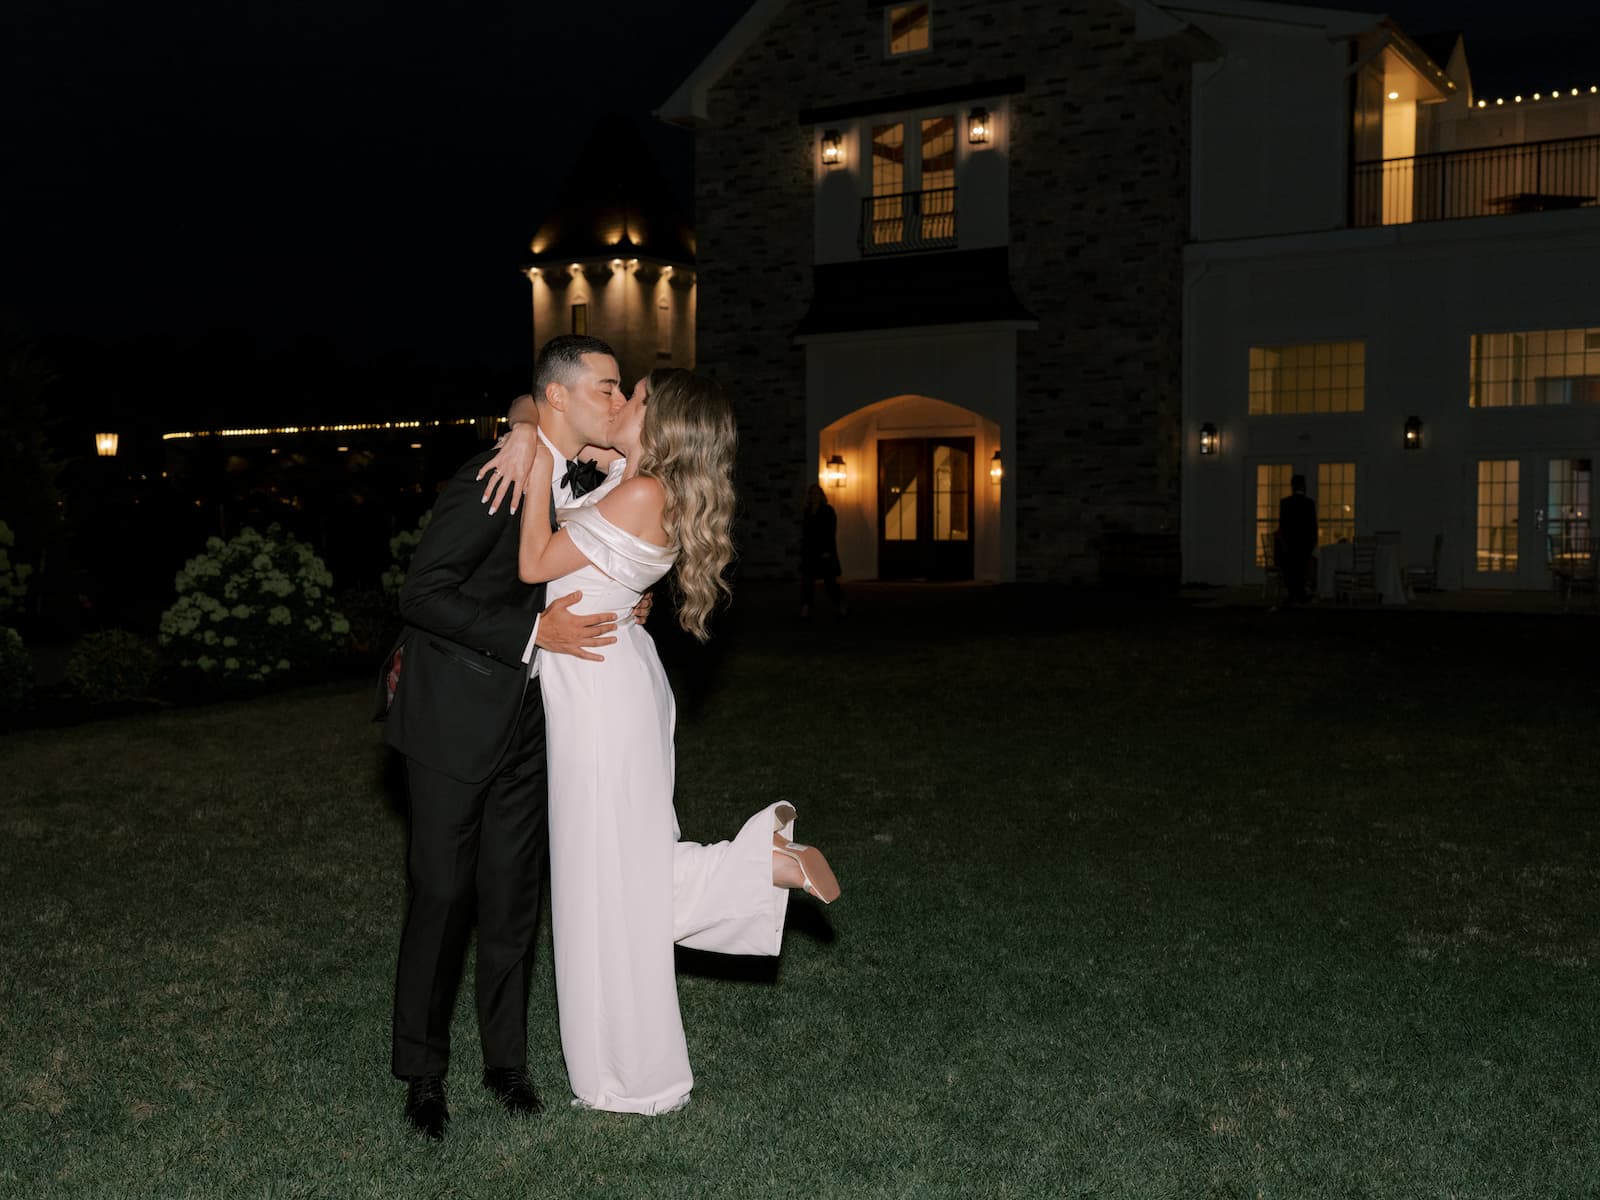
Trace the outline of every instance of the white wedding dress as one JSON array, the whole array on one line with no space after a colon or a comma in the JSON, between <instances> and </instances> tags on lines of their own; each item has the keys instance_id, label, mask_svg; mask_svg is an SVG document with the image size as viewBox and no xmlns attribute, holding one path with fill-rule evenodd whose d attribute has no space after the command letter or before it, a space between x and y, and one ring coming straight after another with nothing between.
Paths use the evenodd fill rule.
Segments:
<instances>
[{"instance_id":1,"label":"white wedding dress","mask_svg":"<svg viewBox=\"0 0 1600 1200\"><path fill-rule=\"evenodd\" d=\"M553 934L561 1041L575 1103L597 1109L650 1115L686 1105L693 1083L678 1005L673 943L722 953L776 955L780 950L788 889L772 886L772 834L792 835L793 809L777 803L752 816L732 841L706 845L681 841L673 803L675 702L651 638L630 616L638 597L672 567L678 552L649 543L609 523L592 504L621 478L615 471L602 488L559 514L574 543L592 563L548 584L550 599L581 590L575 611L619 613L616 644L600 648L603 663L555 653L539 656L539 675L546 713Z\"/></svg>"}]
</instances>

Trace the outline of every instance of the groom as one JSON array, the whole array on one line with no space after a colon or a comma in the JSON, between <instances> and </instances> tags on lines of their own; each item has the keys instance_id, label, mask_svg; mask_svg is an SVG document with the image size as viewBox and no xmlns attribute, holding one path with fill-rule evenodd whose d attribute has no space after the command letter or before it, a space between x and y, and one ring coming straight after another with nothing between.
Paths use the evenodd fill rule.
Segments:
<instances>
[{"instance_id":1,"label":"groom","mask_svg":"<svg viewBox=\"0 0 1600 1200\"><path fill-rule=\"evenodd\" d=\"M518 579L519 522L508 508L484 509L477 475L494 451L485 451L464 465L444 488L399 596L406 627L387 661L377 692L378 716L387 714L383 740L405 756L410 797L407 860L408 902L397 966L393 1020L392 1072L408 1084L405 1116L412 1126L431 1138L442 1138L449 1119L444 1083L449 1059L449 1028L474 915L478 929L475 992L486 1088L514 1115L539 1112L540 1101L527 1071L526 1013L548 838L544 715L534 650L599 659L592 649L614 643L615 613L573 615L577 592L545 607L544 585L527 586ZM599 445L608 441L610 421L625 400L615 357L607 343L591 337L563 336L550 340L535 363L536 389L570 438ZM573 499L560 481L548 507ZM514 418L528 398L513 404Z\"/></svg>"}]
</instances>

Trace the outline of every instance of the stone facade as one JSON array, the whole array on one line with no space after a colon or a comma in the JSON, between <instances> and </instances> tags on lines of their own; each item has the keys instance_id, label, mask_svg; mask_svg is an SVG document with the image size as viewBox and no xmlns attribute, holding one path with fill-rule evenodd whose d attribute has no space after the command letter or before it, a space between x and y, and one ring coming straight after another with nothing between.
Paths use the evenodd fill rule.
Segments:
<instances>
[{"instance_id":1,"label":"stone facade","mask_svg":"<svg viewBox=\"0 0 1600 1200\"><path fill-rule=\"evenodd\" d=\"M1178 528L1182 254L1187 227L1189 64L1169 44L1135 41L1132 13L1113 0L936 0L932 51L895 60L882 56L882 10L854 0L793 0L711 89L707 124L696 132L699 364L727 384L738 403L741 427L739 544L744 572L776 576L794 571L800 498L815 469L805 438L805 359L791 335L808 309L812 281L815 130L797 123L800 111L1022 75L1025 89L1012 97L1009 173L1011 279L1017 297L1039 317L1038 330L1018 332L1016 460L1007 470L1016 492L1016 575L1021 580L1090 581L1097 576L1097 548L1105 531L1170 532Z\"/></svg>"}]
</instances>

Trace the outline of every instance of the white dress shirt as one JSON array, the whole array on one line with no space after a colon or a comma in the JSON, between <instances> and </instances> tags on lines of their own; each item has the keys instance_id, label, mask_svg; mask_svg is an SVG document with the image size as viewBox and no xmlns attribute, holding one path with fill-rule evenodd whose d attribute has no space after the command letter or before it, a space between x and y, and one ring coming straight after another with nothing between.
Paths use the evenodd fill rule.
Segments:
<instances>
[{"instance_id":1,"label":"white dress shirt","mask_svg":"<svg viewBox=\"0 0 1600 1200\"><path fill-rule=\"evenodd\" d=\"M578 502L578 498L573 496L570 489L563 481L567 471L567 458L547 437L541 428L535 431L552 456L553 460L551 494L556 508L570 507ZM538 663L536 642L541 614L537 615L521 661L530 664L530 678L538 675ZM619 475L625 464L619 457L612 465L607 474L607 481ZM523 504L527 504L533 499L525 494Z\"/></svg>"}]
</instances>

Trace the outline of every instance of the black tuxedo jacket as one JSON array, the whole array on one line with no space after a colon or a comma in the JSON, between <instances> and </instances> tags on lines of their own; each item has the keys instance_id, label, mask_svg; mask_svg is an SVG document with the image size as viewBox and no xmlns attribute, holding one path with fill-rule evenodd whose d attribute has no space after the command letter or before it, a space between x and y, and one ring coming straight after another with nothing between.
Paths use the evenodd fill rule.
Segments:
<instances>
[{"instance_id":1,"label":"black tuxedo jacket","mask_svg":"<svg viewBox=\"0 0 1600 1200\"><path fill-rule=\"evenodd\" d=\"M479 783L491 777L509 745L529 681L527 664L520 661L544 602L544 585L524 585L517 575L520 519L504 503L493 516L480 500L484 486L475 476L494 451L488 449L462 466L440 495L400 593L400 610L406 625L395 648L404 648L402 669L384 728L384 741L408 757L465 783ZM381 717L387 698L387 676L392 650L381 668L374 715Z\"/></svg>"}]
</instances>

